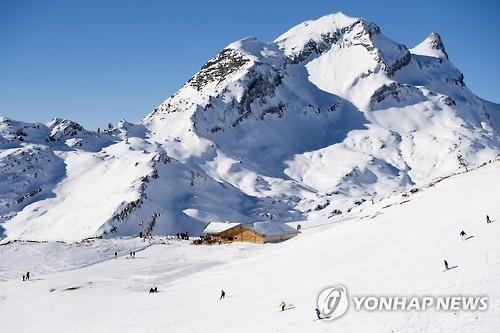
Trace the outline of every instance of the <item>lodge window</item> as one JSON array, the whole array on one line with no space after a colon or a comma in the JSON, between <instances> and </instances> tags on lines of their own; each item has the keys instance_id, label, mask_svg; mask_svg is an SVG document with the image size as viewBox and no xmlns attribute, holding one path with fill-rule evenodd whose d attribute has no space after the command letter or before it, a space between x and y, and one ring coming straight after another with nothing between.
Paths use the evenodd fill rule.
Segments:
<instances>
[{"instance_id":1,"label":"lodge window","mask_svg":"<svg viewBox=\"0 0 500 333\"><path fill-rule=\"evenodd\" d=\"M229 241L233 241L233 237L231 236L229 236L228 239Z\"/></svg>"}]
</instances>

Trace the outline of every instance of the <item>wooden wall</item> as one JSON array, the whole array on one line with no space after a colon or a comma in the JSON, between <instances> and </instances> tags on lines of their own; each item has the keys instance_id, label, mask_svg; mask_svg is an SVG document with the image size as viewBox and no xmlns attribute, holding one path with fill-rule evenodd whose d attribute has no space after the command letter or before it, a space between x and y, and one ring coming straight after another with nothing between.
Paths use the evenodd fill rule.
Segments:
<instances>
[{"instance_id":1,"label":"wooden wall","mask_svg":"<svg viewBox=\"0 0 500 333\"><path fill-rule=\"evenodd\" d=\"M265 237L242 225L238 225L215 235L211 235L211 238L222 243L239 242L249 242L261 244L271 242L280 242L294 237L298 234L291 234Z\"/></svg>"},{"instance_id":2,"label":"wooden wall","mask_svg":"<svg viewBox=\"0 0 500 333\"><path fill-rule=\"evenodd\" d=\"M238 225L221 233L217 235L211 236L214 238L224 243L231 242L245 242L260 243L264 243L264 237L255 233L255 232L247 228L242 225Z\"/></svg>"}]
</instances>

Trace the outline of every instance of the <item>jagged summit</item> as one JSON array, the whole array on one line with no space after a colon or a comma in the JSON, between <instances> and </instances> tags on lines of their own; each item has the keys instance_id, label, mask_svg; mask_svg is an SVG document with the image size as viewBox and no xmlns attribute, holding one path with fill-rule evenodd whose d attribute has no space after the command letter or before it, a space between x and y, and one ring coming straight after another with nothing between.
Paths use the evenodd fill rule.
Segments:
<instances>
[{"instance_id":1,"label":"jagged summit","mask_svg":"<svg viewBox=\"0 0 500 333\"><path fill-rule=\"evenodd\" d=\"M439 34L435 32L432 32L420 43L410 50L412 54L428 56L448 59L448 55L445 49L444 44Z\"/></svg>"},{"instance_id":2,"label":"jagged summit","mask_svg":"<svg viewBox=\"0 0 500 333\"><path fill-rule=\"evenodd\" d=\"M350 17L340 12L325 16L313 21L308 21L298 25L278 37L275 42L283 51L289 57L295 62L309 61L322 54L335 54L335 57L339 57L338 53L343 53L345 57L349 57L354 61L359 61L363 56L362 65L363 72L373 72L384 71L391 77L398 69L408 64L410 60L410 54L404 45L395 42L383 35L377 25L367 20L360 18ZM372 65L366 68L367 61L371 61Z\"/></svg>"},{"instance_id":3,"label":"jagged summit","mask_svg":"<svg viewBox=\"0 0 500 333\"><path fill-rule=\"evenodd\" d=\"M210 60L175 94L158 106L148 118L155 114L181 111L194 112L194 105L186 101L190 100L203 107L212 107L211 98L217 98L224 94L228 99L231 94L240 105L242 100L247 101L248 94L239 88L242 81L247 81L252 88L262 89L261 79L271 84L262 83L274 92L272 86L281 84L286 77L296 72L288 69L290 65L305 66L310 75L317 71L319 75L312 75L321 81L309 80L320 89L344 97L350 93L346 90L352 89L361 79L374 75L391 76L411 61L411 54L404 45L395 42L383 35L377 25L364 19L351 17L339 12L297 25L270 43L261 42L254 37L248 37L234 42L225 47L220 53ZM238 117L237 123L251 113L247 111L240 112L242 117ZM358 106L369 103L368 98ZM222 126L216 125L212 127L217 129ZM334 75L336 80L328 79Z\"/></svg>"},{"instance_id":4,"label":"jagged summit","mask_svg":"<svg viewBox=\"0 0 500 333\"><path fill-rule=\"evenodd\" d=\"M312 46L312 44L316 44L318 49L325 47L329 44L338 42L342 42L341 35L347 31L353 29L354 26L358 25L360 30L364 30L369 34L377 33L381 31L376 25L364 19L348 16L341 12L323 16L315 20L309 20L297 25L278 37L275 41L284 51L288 56L295 57L300 55L307 48Z\"/></svg>"}]
</instances>

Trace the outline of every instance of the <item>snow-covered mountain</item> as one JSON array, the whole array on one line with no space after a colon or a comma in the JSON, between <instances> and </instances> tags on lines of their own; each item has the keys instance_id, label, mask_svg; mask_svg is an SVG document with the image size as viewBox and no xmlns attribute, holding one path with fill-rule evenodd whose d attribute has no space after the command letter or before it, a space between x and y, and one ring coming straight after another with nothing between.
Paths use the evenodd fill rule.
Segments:
<instances>
[{"instance_id":1,"label":"snow-covered mountain","mask_svg":"<svg viewBox=\"0 0 500 333\"><path fill-rule=\"evenodd\" d=\"M205 65L178 91L139 123L122 122L97 133L87 131L72 121L56 119L47 124L27 124L0 117L0 231L6 239L52 239L75 240L98 235L130 235L140 232L139 222L144 221L145 228L155 233L200 232L209 220L235 220L245 222L268 220L279 222L306 218L329 217L361 209L373 201L458 171L465 165L476 165L496 157L500 152L500 106L480 99L466 87L463 74L452 64L440 35L432 33L412 50L384 36L378 26L366 20L337 13L297 25L269 44L250 37L231 43Z\"/></svg>"}]
</instances>

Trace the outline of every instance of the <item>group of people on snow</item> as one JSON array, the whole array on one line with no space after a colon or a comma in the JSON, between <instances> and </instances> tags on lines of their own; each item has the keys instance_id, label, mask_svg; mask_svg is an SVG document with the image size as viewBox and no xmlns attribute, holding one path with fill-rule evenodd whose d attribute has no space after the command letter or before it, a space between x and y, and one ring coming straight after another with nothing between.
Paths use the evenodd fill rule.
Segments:
<instances>
[{"instance_id":1,"label":"group of people on snow","mask_svg":"<svg viewBox=\"0 0 500 333\"><path fill-rule=\"evenodd\" d=\"M177 233L176 235L177 239L188 240L190 236L186 233ZM463 229L459 234L459 235L463 241L465 241L473 236L468 237L466 232ZM315 313L318 320L323 319L321 311L317 308L315 308ZM286 310L287 304L285 301L282 301L279 306L282 312ZM445 271L449 270L453 268L458 267L456 266L450 267L448 261L444 260ZM226 296L226 292L223 290L221 290L219 300L223 300ZM150 289L149 293L154 293L158 292L157 286ZM486 215L486 223L492 223L492 221L488 215ZM135 251L130 253L131 258L135 258ZM300 230L300 225L298 225L296 229Z\"/></svg>"},{"instance_id":2,"label":"group of people on snow","mask_svg":"<svg viewBox=\"0 0 500 333\"><path fill-rule=\"evenodd\" d=\"M189 236L187 232L176 233L177 240L189 240Z\"/></svg>"},{"instance_id":3,"label":"group of people on snow","mask_svg":"<svg viewBox=\"0 0 500 333\"><path fill-rule=\"evenodd\" d=\"M129 258L132 259L136 257L136 253L137 252L133 251L129 253ZM116 259L118 258L118 254L115 250L114 254L114 258Z\"/></svg>"},{"instance_id":4,"label":"group of people on snow","mask_svg":"<svg viewBox=\"0 0 500 333\"><path fill-rule=\"evenodd\" d=\"M459 235L463 241L465 241L473 236L469 237L468 237L465 231L463 230L462 230ZM189 239L189 237L187 233L177 233L177 239ZM315 308L315 313L317 317L318 320L323 319L321 311L317 308ZM445 259L444 262L445 271L449 270L452 268L454 268L458 266L450 267L448 262ZM285 301L282 301L279 306L281 310L281 311L285 311L287 304ZM219 300L225 299L227 293L223 290L221 290ZM488 215L486 217L486 222L488 223L492 223L492 221ZM157 292L157 288L156 287L150 289L150 293ZM296 228L300 229L300 225ZM135 252L134 255L135 257Z\"/></svg>"},{"instance_id":5,"label":"group of people on snow","mask_svg":"<svg viewBox=\"0 0 500 333\"><path fill-rule=\"evenodd\" d=\"M30 273L29 271L24 275L22 277L23 281L26 281L30 279Z\"/></svg>"},{"instance_id":6,"label":"group of people on snow","mask_svg":"<svg viewBox=\"0 0 500 333\"><path fill-rule=\"evenodd\" d=\"M466 232L463 229L459 234L460 238L461 236L462 241L466 241L468 239L474 237L472 236L468 237ZM449 270L450 268L448 263L445 259L444 261L445 271ZM489 216L490 215L486 215L486 222L487 224L492 223L492 221ZM454 268L453 266L452 268Z\"/></svg>"},{"instance_id":7,"label":"group of people on snow","mask_svg":"<svg viewBox=\"0 0 500 333\"><path fill-rule=\"evenodd\" d=\"M468 239L467 235L463 229L459 234L461 238L464 241ZM287 303L283 300L280 304L281 311L285 311ZM321 316L321 311L317 308L315 308L315 312L318 319L323 319ZM447 260L444 260L445 271L450 269L456 267L456 266L450 268L449 264L448 264ZM219 300L221 300L225 298L225 291L221 289L221 292ZM488 223L492 223L491 219L487 214L486 216L486 222Z\"/></svg>"}]
</instances>

